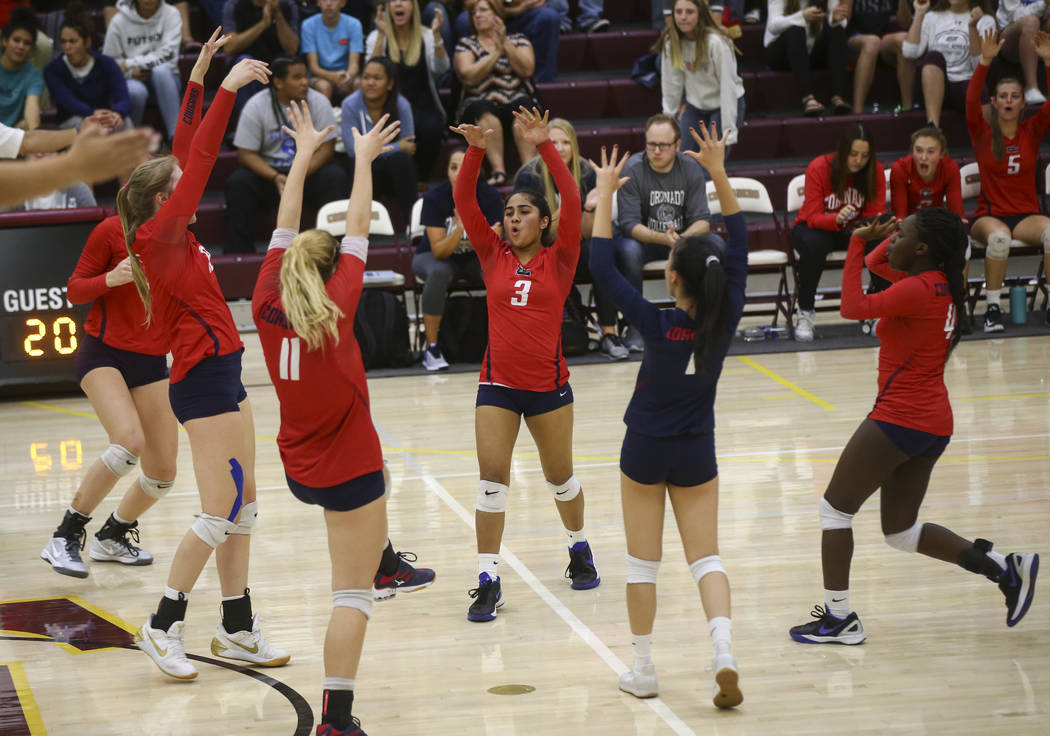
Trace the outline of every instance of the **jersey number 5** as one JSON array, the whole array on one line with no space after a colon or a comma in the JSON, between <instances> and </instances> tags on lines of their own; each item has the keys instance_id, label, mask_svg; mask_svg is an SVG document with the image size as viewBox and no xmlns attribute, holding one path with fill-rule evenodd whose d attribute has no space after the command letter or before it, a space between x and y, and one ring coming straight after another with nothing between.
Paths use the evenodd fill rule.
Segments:
<instances>
[{"instance_id":1,"label":"jersey number 5","mask_svg":"<svg viewBox=\"0 0 1050 736\"><path fill-rule=\"evenodd\" d=\"M1020 164L1020 160L1021 154L1014 154L1009 156L1007 161L1008 165L1007 170L1007 175L1013 175L1019 173L1021 167Z\"/></svg>"},{"instance_id":2,"label":"jersey number 5","mask_svg":"<svg viewBox=\"0 0 1050 736\"><path fill-rule=\"evenodd\" d=\"M524 306L528 303L529 293L531 288L532 282L528 280L519 280L514 283L515 296L511 298L510 303L515 306Z\"/></svg>"},{"instance_id":3,"label":"jersey number 5","mask_svg":"<svg viewBox=\"0 0 1050 736\"><path fill-rule=\"evenodd\" d=\"M297 337L292 338L284 337L281 342L281 348L279 362L279 378L283 380L300 381L300 342L301 338Z\"/></svg>"}]
</instances>

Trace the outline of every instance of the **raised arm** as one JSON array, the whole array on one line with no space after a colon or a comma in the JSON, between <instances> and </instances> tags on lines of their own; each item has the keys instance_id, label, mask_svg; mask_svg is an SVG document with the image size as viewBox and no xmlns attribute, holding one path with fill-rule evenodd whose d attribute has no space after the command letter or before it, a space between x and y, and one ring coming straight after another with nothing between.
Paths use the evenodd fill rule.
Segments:
<instances>
[{"instance_id":1,"label":"raised arm","mask_svg":"<svg viewBox=\"0 0 1050 736\"><path fill-rule=\"evenodd\" d=\"M1038 112L1033 118L1033 124L1035 127L1034 135L1036 140L1041 140L1050 126L1050 101L1046 101L1041 106ZM1033 43L1037 54L1043 61L1045 65L1050 57L1050 35L1044 31L1040 31ZM1047 79L1050 80L1050 66L1047 69Z\"/></svg>"},{"instance_id":2,"label":"raised arm","mask_svg":"<svg viewBox=\"0 0 1050 736\"><path fill-rule=\"evenodd\" d=\"M319 131L315 129L308 105L304 102L300 104L292 100L287 110L290 127L282 125L282 130L295 141L296 150L279 203L276 226L280 228L298 230L300 222L304 187L308 169L311 158L326 136L334 130L334 125L330 125Z\"/></svg>"},{"instance_id":3,"label":"raised arm","mask_svg":"<svg viewBox=\"0 0 1050 736\"><path fill-rule=\"evenodd\" d=\"M356 128L352 129L355 158L354 176L346 219L346 236L367 238L371 221L372 183L371 164L397 138L400 130L400 121L395 121L387 125L388 115L384 115L364 134Z\"/></svg>"},{"instance_id":4,"label":"raised arm","mask_svg":"<svg viewBox=\"0 0 1050 736\"><path fill-rule=\"evenodd\" d=\"M489 226L477 200L477 182L488 139L494 132L490 129L483 130L476 125L462 124L450 129L465 138L469 146L454 186L453 195L455 206L472 246L482 259L490 252L499 247L502 242Z\"/></svg>"},{"instance_id":5,"label":"raised arm","mask_svg":"<svg viewBox=\"0 0 1050 736\"><path fill-rule=\"evenodd\" d=\"M840 310L841 316L847 319L859 320L912 314L928 300L929 296L921 281L917 279L903 279L883 291L870 295L864 293L861 278L865 258L864 249L868 240L884 240L897 229L899 223L895 219L886 223L869 225L856 230L850 240L846 262L844 266ZM887 268L883 273L889 276L899 273Z\"/></svg>"},{"instance_id":6,"label":"raised arm","mask_svg":"<svg viewBox=\"0 0 1050 736\"><path fill-rule=\"evenodd\" d=\"M1003 45L1003 41L998 40L998 35L993 29L982 38L981 51L981 59L975 70L967 88L966 101L966 119L968 129L972 142L983 134L988 125L984 118L980 98L987 76L991 62L997 57Z\"/></svg>"}]
</instances>

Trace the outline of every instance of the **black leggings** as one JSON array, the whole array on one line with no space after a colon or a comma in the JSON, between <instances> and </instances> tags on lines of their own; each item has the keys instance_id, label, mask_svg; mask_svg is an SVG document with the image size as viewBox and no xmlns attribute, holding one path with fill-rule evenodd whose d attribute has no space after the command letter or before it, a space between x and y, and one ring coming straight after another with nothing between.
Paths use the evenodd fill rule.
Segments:
<instances>
[{"instance_id":1,"label":"black leggings","mask_svg":"<svg viewBox=\"0 0 1050 736\"><path fill-rule=\"evenodd\" d=\"M798 274L798 309L809 312L814 309L816 291L829 254L835 251L843 251L848 249L851 234L845 231L830 231L813 228L801 221L795 225L792 231L792 244L798 255L796 270ZM873 273L869 273L869 294L875 293L889 287L889 282ZM866 253L874 249L881 241L871 240L865 246Z\"/></svg>"},{"instance_id":2,"label":"black leggings","mask_svg":"<svg viewBox=\"0 0 1050 736\"><path fill-rule=\"evenodd\" d=\"M830 70L831 96L843 96L846 88L847 68L847 37L845 28L825 25L816 40L812 51L807 51L806 38L806 28L792 27L780 34L765 50L766 63L774 70L791 70L800 97L804 98L814 93L811 67L825 67Z\"/></svg>"}]
</instances>

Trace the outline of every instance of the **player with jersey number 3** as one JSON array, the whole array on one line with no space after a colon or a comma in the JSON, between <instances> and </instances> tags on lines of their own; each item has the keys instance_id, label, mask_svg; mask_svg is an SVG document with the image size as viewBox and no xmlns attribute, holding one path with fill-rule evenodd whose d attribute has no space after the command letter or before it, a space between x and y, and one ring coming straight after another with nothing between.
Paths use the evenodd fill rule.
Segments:
<instances>
[{"instance_id":1,"label":"player with jersey number 3","mask_svg":"<svg viewBox=\"0 0 1050 736\"><path fill-rule=\"evenodd\" d=\"M856 228L850 241L843 275L841 313L846 319L878 319L877 334L880 340L877 395L874 407L845 446L819 507L825 604L815 606L813 621L790 628L790 638L803 643L860 644L867 638L859 618L849 605L849 577L853 546L852 518L871 495L881 487L881 526L887 544L901 551L920 554L954 564L996 582L1006 598L1008 627L1018 624L1032 602L1039 559L1037 554L994 552L990 541L979 539L972 542L937 524L916 521L936 462L949 443L954 421L944 378L944 365L960 338L959 315L965 315L966 286L963 274L967 237L960 218L942 207L921 209L903 221L875 222ZM865 296L861 281L863 266L893 283L887 290ZM864 259L864 245L870 239L885 240Z\"/></svg>"},{"instance_id":2,"label":"player with jersey number 3","mask_svg":"<svg viewBox=\"0 0 1050 736\"><path fill-rule=\"evenodd\" d=\"M480 583L469 595L475 599L466 616L472 622L493 621L504 602L498 568L513 450L523 415L538 449L543 472L569 539L569 565L566 573L574 590L591 589L600 583L584 530L584 497L572 463L573 397L561 344L561 329L565 301L571 288L580 252L581 201L578 187L548 136L547 114L523 108L513 113L521 136L537 148L563 198L557 238L552 237L550 208L541 192L515 189L505 202L503 226L506 242L492 231L477 201L476 182L491 131L466 123L452 129L470 144L453 191L455 207L482 266L489 320L489 344L483 360L475 409L475 429L480 476L475 515Z\"/></svg>"}]
</instances>

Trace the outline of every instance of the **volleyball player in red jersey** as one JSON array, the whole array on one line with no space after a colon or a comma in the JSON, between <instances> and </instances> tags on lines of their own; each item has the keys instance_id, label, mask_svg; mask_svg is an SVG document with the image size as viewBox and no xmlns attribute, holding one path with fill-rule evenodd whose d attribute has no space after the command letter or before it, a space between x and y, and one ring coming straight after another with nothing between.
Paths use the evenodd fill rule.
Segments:
<instances>
[{"instance_id":1,"label":"volleyball player in red jersey","mask_svg":"<svg viewBox=\"0 0 1050 736\"><path fill-rule=\"evenodd\" d=\"M358 720L351 715L356 674L373 600L372 584L386 539L387 525L383 460L378 438L371 419L364 367L354 333L354 317L362 291L371 213L372 175L370 164L399 133L399 121L386 126L387 115L363 135L353 128L356 166L346 219L346 234L341 244L325 230L298 232L304 184L311 157L334 126L315 131L307 105L292 103L287 113L293 129L283 128L295 141L296 151L280 201L276 227L253 294L253 313L266 363L280 403L281 424L277 440L289 487L297 499L324 508L332 567L333 608L324 647L325 673L322 716L318 736L364 736Z\"/></svg>"},{"instance_id":2,"label":"volleyball player in red jersey","mask_svg":"<svg viewBox=\"0 0 1050 736\"><path fill-rule=\"evenodd\" d=\"M991 125L983 116L980 97L991 63L1004 45L993 31L982 39L981 58L967 89L966 118L969 133L981 175L981 190L971 234L975 241L985 244L985 292L987 304L984 332L1002 331L1004 327L999 302L1009 251L1013 240L1043 247L1045 267L1050 274L1050 219L1041 213L1036 184L1039 147L1050 125L1050 101L1044 102L1037 114L1023 121L1019 120L1025 105L1022 85L1016 78L1004 77L998 80L991 101ZM1047 66L1047 75L1050 80L1050 34L1040 31L1034 43L1036 51ZM1046 319L1050 325L1050 309Z\"/></svg>"},{"instance_id":3,"label":"volleyball player in red jersey","mask_svg":"<svg viewBox=\"0 0 1050 736\"><path fill-rule=\"evenodd\" d=\"M557 239L551 237L551 212L543 193L516 189L505 202L503 229L505 242L491 230L476 200L475 185L491 131L467 123L451 129L465 137L469 146L453 191L456 209L482 266L489 319L489 344L482 363L475 415L476 440L480 477L475 516L479 567L479 585L469 593L475 599L466 616L471 621L491 621L504 602L498 571L499 549L503 533L512 455L522 416L538 448L542 469L569 538L570 563L566 572L574 589L591 589L600 583L584 530L584 497L572 466L573 397L560 341L564 304L572 285L580 251L580 192L548 136L547 113L522 108L514 114L519 131L539 151L563 197Z\"/></svg>"},{"instance_id":4,"label":"volleyball player in red jersey","mask_svg":"<svg viewBox=\"0 0 1050 736\"><path fill-rule=\"evenodd\" d=\"M960 172L959 166L948 154L947 139L939 129L925 126L911 135L911 152L894 163L890 175L891 209L901 220L919 209L931 207L944 207L964 219Z\"/></svg>"},{"instance_id":5,"label":"volleyball player in red jersey","mask_svg":"<svg viewBox=\"0 0 1050 736\"><path fill-rule=\"evenodd\" d=\"M948 444L953 428L953 416L943 376L945 362L961 336L957 316L965 313L966 285L962 274L967 235L959 217L942 208L921 209L898 225L898 233L864 257L865 241L884 238L897 228L899 220L858 228L851 239L843 275L841 315L848 319L879 319L877 330L880 341L877 396L874 407L845 446L819 507L825 603L814 608L814 621L791 628L790 637L802 643L860 644L866 637L860 620L849 604L849 575L853 546L852 518L875 491L881 487L881 521L886 543L901 551L918 553L952 563L997 582L1007 601L1007 626L1015 626L1031 605L1038 568L1038 554L1014 553L1007 556L994 552L988 540L968 541L942 526L916 521L935 463ZM894 283L884 291L865 295L860 281L863 265Z\"/></svg>"},{"instance_id":6,"label":"volleyball player in red jersey","mask_svg":"<svg viewBox=\"0 0 1050 736\"><path fill-rule=\"evenodd\" d=\"M139 165L118 194L117 202L135 282L149 322L156 321L164 331L173 355L169 396L173 412L189 436L202 510L175 552L165 591L157 610L136 633L135 640L165 674L178 679L192 679L198 674L185 655L183 633L187 596L215 548L222 595L222 619L211 642L212 654L254 664L277 666L288 661L289 655L270 646L260 633L247 590L250 535L257 514L254 477L254 433L251 410L240 379L242 344L212 269L209 254L186 227L195 221L195 212L218 152L237 90L252 81L267 82L268 69L262 62L248 59L236 64L222 83L204 120L199 119L203 88L191 81L177 125L193 131L184 173L174 156L160 157ZM220 48L224 38L210 41Z\"/></svg>"}]
</instances>

